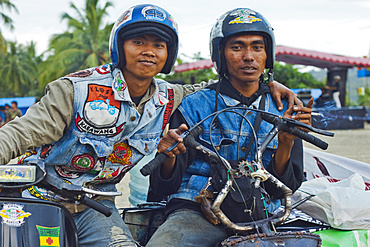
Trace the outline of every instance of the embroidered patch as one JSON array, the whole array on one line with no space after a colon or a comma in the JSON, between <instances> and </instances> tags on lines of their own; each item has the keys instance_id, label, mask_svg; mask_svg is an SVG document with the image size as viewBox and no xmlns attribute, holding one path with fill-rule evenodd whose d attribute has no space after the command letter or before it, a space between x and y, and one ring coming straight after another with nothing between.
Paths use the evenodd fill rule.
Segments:
<instances>
[{"instance_id":1,"label":"embroidered patch","mask_svg":"<svg viewBox=\"0 0 370 247\"><path fill-rule=\"evenodd\" d=\"M49 155L53 146L55 145L52 144L48 144L46 145L42 145L40 152L40 158L43 159L47 158Z\"/></svg>"},{"instance_id":2,"label":"embroidered patch","mask_svg":"<svg viewBox=\"0 0 370 247\"><path fill-rule=\"evenodd\" d=\"M78 155L72 158L72 166L78 170L83 171L90 171L94 166L95 165L95 161L94 157L88 154L81 154L83 155Z\"/></svg>"},{"instance_id":3,"label":"embroidered patch","mask_svg":"<svg viewBox=\"0 0 370 247\"><path fill-rule=\"evenodd\" d=\"M121 74L119 71L115 76L114 78L113 87L114 89L116 94L123 100L125 100L125 93L124 91L126 90L127 86L126 82L122 79Z\"/></svg>"},{"instance_id":4,"label":"embroidered patch","mask_svg":"<svg viewBox=\"0 0 370 247\"><path fill-rule=\"evenodd\" d=\"M90 69L85 69L87 70L83 70L79 71L66 75L66 77L78 77L82 78L83 77L87 77L93 74L92 70Z\"/></svg>"},{"instance_id":5,"label":"embroidered patch","mask_svg":"<svg viewBox=\"0 0 370 247\"><path fill-rule=\"evenodd\" d=\"M40 247L49 246L60 246L59 239L60 229L59 225L58 227L48 227L36 225L39 235L40 243Z\"/></svg>"},{"instance_id":6,"label":"embroidered patch","mask_svg":"<svg viewBox=\"0 0 370 247\"><path fill-rule=\"evenodd\" d=\"M33 186L32 186L28 188L28 192L33 196L40 199L45 200L57 202L63 200L64 198L60 196L49 190L44 189L39 187Z\"/></svg>"},{"instance_id":7,"label":"embroidered patch","mask_svg":"<svg viewBox=\"0 0 370 247\"><path fill-rule=\"evenodd\" d=\"M60 166L55 165L54 167L56 172L62 177L67 178L74 179L79 177L83 174L82 173L74 171L66 167Z\"/></svg>"},{"instance_id":8,"label":"embroidered patch","mask_svg":"<svg viewBox=\"0 0 370 247\"><path fill-rule=\"evenodd\" d=\"M114 170L110 168L106 168L105 170L101 171L95 179L96 180L111 180L117 177L120 173L120 169L118 169Z\"/></svg>"},{"instance_id":9,"label":"embroidered patch","mask_svg":"<svg viewBox=\"0 0 370 247\"><path fill-rule=\"evenodd\" d=\"M27 218L32 215L31 214L31 213L23 211L24 206L19 204L13 203L4 203L3 206L2 210L0 210L0 215L2 218L4 224L10 226L15 227L19 227L23 225L25 221L25 218Z\"/></svg>"},{"instance_id":10,"label":"embroidered patch","mask_svg":"<svg viewBox=\"0 0 370 247\"><path fill-rule=\"evenodd\" d=\"M33 155L36 155L37 154L36 150L27 150L25 153L18 158L17 164L22 164L24 163L24 159Z\"/></svg>"},{"instance_id":11,"label":"embroidered patch","mask_svg":"<svg viewBox=\"0 0 370 247\"><path fill-rule=\"evenodd\" d=\"M81 118L78 112L75 119L76 127L82 132L91 133L95 135L100 135L113 136L119 134L122 130L122 126L126 123L124 123L117 127L116 124L118 119L121 107L121 102L114 99L114 93L111 87L93 84L88 85L88 95L84 107L83 115Z\"/></svg>"},{"instance_id":12,"label":"embroidered patch","mask_svg":"<svg viewBox=\"0 0 370 247\"><path fill-rule=\"evenodd\" d=\"M124 165L129 165L130 163L130 159L132 155L132 152L130 148L127 144L123 143L116 143L113 148L113 152L108 156L107 161L109 161L113 163L116 163Z\"/></svg>"},{"instance_id":13,"label":"embroidered patch","mask_svg":"<svg viewBox=\"0 0 370 247\"><path fill-rule=\"evenodd\" d=\"M167 103L166 108L164 114L162 129L163 130L167 124L171 115L174 104L174 93L173 89L168 89L168 98L169 102Z\"/></svg>"},{"instance_id":14,"label":"embroidered patch","mask_svg":"<svg viewBox=\"0 0 370 247\"><path fill-rule=\"evenodd\" d=\"M110 67L108 64L107 64L97 67L94 68L95 70L96 71L100 74L107 74L111 72Z\"/></svg>"}]
</instances>

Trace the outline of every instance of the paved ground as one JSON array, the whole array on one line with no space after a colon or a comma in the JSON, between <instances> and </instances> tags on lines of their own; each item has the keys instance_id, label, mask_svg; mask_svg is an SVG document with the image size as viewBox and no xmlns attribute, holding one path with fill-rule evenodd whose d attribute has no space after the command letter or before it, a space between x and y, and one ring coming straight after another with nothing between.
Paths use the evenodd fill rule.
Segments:
<instances>
[{"instance_id":1,"label":"paved ground","mask_svg":"<svg viewBox=\"0 0 370 247\"><path fill-rule=\"evenodd\" d=\"M335 133L334 137L326 137L318 135L319 138L327 142L329 146L326 152L369 163L370 165L370 124L365 124L364 129L348 130L340 130L330 131ZM129 173L124 178L118 185L118 190L122 192L123 196L117 198L116 202L118 207L130 207L130 204L128 198L130 192L128 184L130 180ZM322 151L322 150L310 144L305 142L304 146L309 148L316 149Z\"/></svg>"},{"instance_id":2,"label":"paved ground","mask_svg":"<svg viewBox=\"0 0 370 247\"><path fill-rule=\"evenodd\" d=\"M325 141L329 144L328 149L324 152L326 152L365 162L370 164L370 124L366 123L364 129L346 130L334 130L334 137L328 137L317 135L316 136ZM304 146L313 149L322 150L306 142L305 141Z\"/></svg>"}]
</instances>

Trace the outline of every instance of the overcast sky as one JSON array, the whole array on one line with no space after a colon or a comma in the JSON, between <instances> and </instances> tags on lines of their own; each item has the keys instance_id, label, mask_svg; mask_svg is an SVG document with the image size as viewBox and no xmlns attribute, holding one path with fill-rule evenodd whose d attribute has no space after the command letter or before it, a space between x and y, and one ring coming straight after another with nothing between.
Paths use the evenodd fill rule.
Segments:
<instances>
[{"instance_id":1,"label":"overcast sky","mask_svg":"<svg viewBox=\"0 0 370 247\"><path fill-rule=\"evenodd\" d=\"M106 23L114 22L120 14L133 5L141 3L152 3L164 8L172 14L179 26L180 48L179 52L191 56L199 51L203 57L209 58L209 32L216 19L227 11L239 7L247 7L262 13L269 21L275 30L276 44L355 57L369 56L370 43L370 0L228 0L151 0L146 1L124 0L111 0L115 7L108 8L109 17L106 18ZM21 43L26 43L32 40L36 41L38 54L45 51L48 45L48 41L52 34L65 32L67 26L66 22L61 20L61 15L66 12L75 17L75 13L70 7L71 0L12 0L19 10L19 14L2 10L14 20L15 31L11 32L1 22L1 30L6 40L15 40ZM84 7L84 0L73 0L78 7ZM106 2L101 0L101 4Z\"/></svg>"}]
</instances>

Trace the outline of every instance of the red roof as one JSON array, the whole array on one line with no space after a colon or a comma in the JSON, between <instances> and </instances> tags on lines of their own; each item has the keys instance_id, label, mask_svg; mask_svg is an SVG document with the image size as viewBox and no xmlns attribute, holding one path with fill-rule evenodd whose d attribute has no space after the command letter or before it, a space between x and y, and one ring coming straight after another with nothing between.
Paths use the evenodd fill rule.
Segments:
<instances>
[{"instance_id":1,"label":"red roof","mask_svg":"<svg viewBox=\"0 0 370 247\"><path fill-rule=\"evenodd\" d=\"M321 52L302 49L284 46L276 46L276 61L280 61L285 62L291 64L295 64L308 65L323 68L346 67L346 68L357 67L370 67L370 58L362 58L350 57L344 56ZM196 70L209 68L214 67L210 58L206 60L200 60L192 63L188 63L179 65L174 68L175 72L183 72L191 70Z\"/></svg>"},{"instance_id":2,"label":"red roof","mask_svg":"<svg viewBox=\"0 0 370 247\"><path fill-rule=\"evenodd\" d=\"M183 72L193 70L201 70L213 67L213 64L210 58L205 60L199 60L195 62L182 64L180 65L175 66L174 69L175 72Z\"/></svg>"},{"instance_id":3,"label":"red roof","mask_svg":"<svg viewBox=\"0 0 370 247\"><path fill-rule=\"evenodd\" d=\"M345 67L349 68L354 67L370 67L370 58L363 58L351 57L333 54L315 51L296 48L284 46L277 46L276 53L276 60L284 62L291 64L297 64L315 66L315 67L324 68Z\"/></svg>"}]
</instances>

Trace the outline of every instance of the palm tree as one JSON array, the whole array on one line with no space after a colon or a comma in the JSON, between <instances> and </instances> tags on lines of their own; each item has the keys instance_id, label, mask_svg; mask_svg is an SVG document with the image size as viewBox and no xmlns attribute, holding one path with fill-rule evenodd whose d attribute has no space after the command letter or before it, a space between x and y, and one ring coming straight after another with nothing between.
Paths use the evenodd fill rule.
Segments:
<instances>
[{"instance_id":1,"label":"palm tree","mask_svg":"<svg viewBox=\"0 0 370 247\"><path fill-rule=\"evenodd\" d=\"M4 22L5 26L7 26L12 30L14 29L13 22L11 18L2 11L2 10L6 8L10 11L13 9L18 13L18 11L14 4L13 4L8 0L0 0L0 21L3 22ZM6 42L3 36L2 37L1 28L0 31L0 51L6 53Z\"/></svg>"},{"instance_id":2,"label":"palm tree","mask_svg":"<svg viewBox=\"0 0 370 247\"><path fill-rule=\"evenodd\" d=\"M35 43L32 41L28 46L18 45L14 42L8 42L8 54L2 58L4 58L4 62L0 69L0 86L2 89L0 93L2 97L17 96L27 96L33 94L32 90L36 87L37 89L37 83L36 79L37 73L37 61L40 59L35 57Z\"/></svg>"},{"instance_id":3,"label":"palm tree","mask_svg":"<svg viewBox=\"0 0 370 247\"><path fill-rule=\"evenodd\" d=\"M109 62L109 35L113 24L103 24L103 20L107 13L107 8L114 5L110 2L106 2L103 8L98 7L99 0L86 0L85 9L79 10L72 2L70 6L76 14L76 17L73 17L67 13L63 14L62 20L68 20L68 30L61 34L54 35L50 42L49 52L53 53L45 62L41 70L43 73L39 76L40 86L43 87L47 82L74 71L96 66Z\"/></svg>"}]
</instances>

